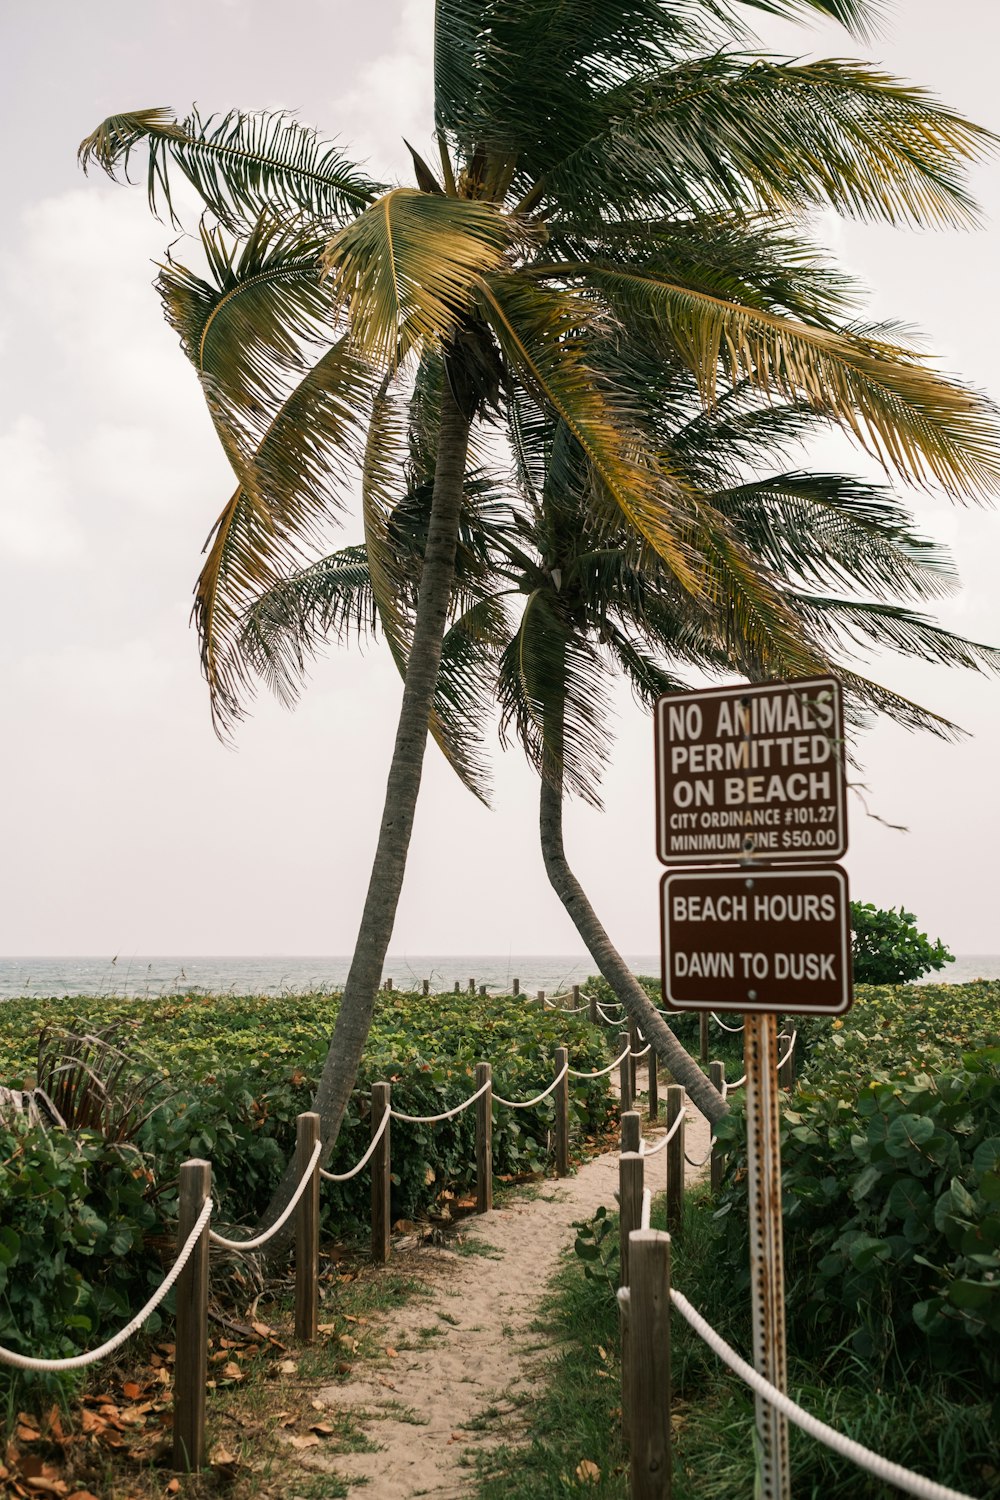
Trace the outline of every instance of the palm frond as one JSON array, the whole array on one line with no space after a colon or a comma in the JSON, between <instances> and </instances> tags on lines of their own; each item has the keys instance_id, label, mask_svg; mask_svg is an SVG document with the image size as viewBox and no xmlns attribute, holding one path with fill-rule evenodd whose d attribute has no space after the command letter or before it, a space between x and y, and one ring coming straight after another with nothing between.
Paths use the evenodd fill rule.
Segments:
<instances>
[{"instance_id":1,"label":"palm frond","mask_svg":"<svg viewBox=\"0 0 1000 1500\"><path fill-rule=\"evenodd\" d=\"M841 645L850 640L863 648L889 649L930 663L987 673L1000 673L1000 648L971 641L944 628L930 618L899 605L884 602L851 600L794 592L791 596L794 606L815 633Z\"/></svg>"},{"instance_id":2,"label":"palm frond","mask_svg":"<svg viewBox=\"0 0 1000 1500\"><path fill-rule=\"evenodd\" d=\"M334 482L354 452L371 399L371 379L344 339L327 351L280 405L254 452L247 457L229 440L225 421L216 420L230 456L242 480L214 526L206 544L206 559L196 584L193 613L200 640L202 667L210 692L214 723L223 735L243 716L243 700L252 693L252 683L241 657L239 634L242 618L251 601L301 563L309 545L319 536L339 498Z\"/></svg>"},{"instance_id":3,"label":"palm frond","mask_svg":"<svg viewBox=\"0 0 1000 1500\"><path fill-rule=\"evenodd\" d=\"M497 664L512 636L502 598L486 597L472 602L457 618L443 637L441 664L435 693L433 730L436 742L466 787L484 803L489 803L490 775L484 748L484 733L496 707Z\"/></svg>"},{"instance_id":4,"label":"palm frond","mask_svg":"<svg viewBox=\"0 0 1000 1500\"><path fill-rule=\"evenodd\" d=\"M955 742L967 734L959 725L872 680L850 670L842 662L836 669L845 693L845 715L859 727L863 727L864 714L881 714L908 730L928 732L943 740Z\"/></svg>"},{"instance_id":5,"label":"palm frond","mask_svg":"<svg viewBox=\"0 0 1000 1500\"><path fill-rule=\"evenodd\" d=\"M712 495L712 504L733 521L740 538L778 574L791 581L797 579L844 589L862 589L884 599L900 594L928 598L948 594L958 586L958 576L949 550L915 533L908 513L888 489L849 476L792 470Z\"/></svg>"},{"instance_id":6,"label":"palm frond","mask_svg":"<svg viewBox=\"0 0 1000 1500\"><path fill-rule=\"evenodd\" d=\"M235 111L203 119L197 110L179 121L167 108L155 108L111 116L80 144L78 158L85 171L95 164L116 180L127 178L131 155L142 146L147 154L147 189L151 210L158 214L162 206L176 225L171 168L180 173L194 188L210 212L229 230L242 231L265 213L306 219L327 230L360 212L383 191L326 140L285 113L246 113Z\"/></svg>"},{"instance_id":7,"label":"palm frond","mask_svg":"<svg viewBox=\"0 0 1000 1500\"><path fill-rule=\"evenodd\" d=\"M506 745L515 734L528 759L541 776L560 775L565 789L598 808L600 804L598 788L608 753L611 715L607 697L607 666L587 639L568 631L552 589L538 589L528 598L517 630L499 661L497 691L501 714L501 739ZM546 733L546 722L553 719L563 725L562 752L556 765L549 764L554 738Z\"/></svg>"},{"instance_id":8,"label":"palm frond","mask_svg":"<svg viewBox=\"0 0 1000 1500\"><path fill-rule=\"evenodd\" d=\"M837 21L861 39L871 38L876 35L888 8L884 0L740 0L741 4L774 15L798 19L801 13L818 13Z\"/></svg>"},{"instance_id":9,"label":"palm frond","mask_svg":"<svg viewBox=\"0 0 1000 1500\"><path fill-rule=\"evenodd\" d=\"M748 379L769 398L804 399L814 410L841 426L882 463L910 483L938 482L952 497L988 496L1000 490L1000 428L995 407L986 397L954 380L938 375L908 349L857 335L817 328L725 301L634 270L620 272L597 266L588 269L588 278L606 294L614 311L636 338L646 337L669 356L680 357L696 375L705 401L714 401L720 373L730 382Z\"/></svg>"},{"instance_id":10,"label":"palm frond","mask_svg":"<svg viewBox=\"0 0 1000 1500\"><path fill-rule=\"evenodd\" d=\"M607 119L593 137L546 169L546 199L573 213L615 217L703 214L764 210L785 213L827 202L846 215L896 224L970 226L979 220L966 185L964 163L980 159L996 147L996 137L934 100L927 91L903 84L870 66L834 59L798 64L722 52L686 61L653 77L641 76L607 98Z\"/></svg>"},{"instance_id":11,"label":"palm frond","mask_svg":"<svg viewBox=\"0 0 1000 1500\"><path fill-rule=\"evenodd\" d=\"M631 403L604 381L587 360L588 338L596 327L592 309L572 292L539 291L527 278L485 278L480 285L480 304L504 355L536 401L559 416L577 442L610 497L655 550L668 562L684 585L697 594L701 587L696 562L679 523L691 505L683 485L644 446Z\"/></svg>"},{"instance_id":12,"label":"palm frond","mask_svg":"<svg viewBox=\"0 0 1000 1500\"><path fill-rule=\"evenodd\" d=\"M491 205L399 188L387 193L334 237L325 248L324 263L337 304L349 312L353 340L370 361L393 368L412 349L438 348L452 336L468 309L472 289L478 277L499 267L514 242L517 228Z\"/></svg>"},{"instance_id":13,"label":"palm frond","mask_svg":"<svg viewBox=\"0 0 1000 1500\"><path fill-rule=\"evenodd\" d=\"M307 674L309 661L321 652L328 640L348 641L353 633L360 642L376 631L377 618L365 547L351 546L334 553L274 583L257 598L243 617L239 635L240 653L282 703L291 708L297 701Z\"/></svg>"},{"instance_id":14,"label":"palm frond","mask_svg":"<svg viewBox=\"0 0 1000 1500\"><path fill-rule=\"evenodd\" d=\"M861 293L853 278L831 263L825 252L803 235L800 227L777 222L774 216L744 216L732 210L718 215L700 214L696 219L618 220L603 218L596 222L577 224L548 220L545 248L532 261L532 274L545 276L549 261L558 275L561 262L585 262L606 262L611 268L663 273L669 280L749 306L787 315L821 326L841 326L857 306Z\"/></svg>"}]
</instances>

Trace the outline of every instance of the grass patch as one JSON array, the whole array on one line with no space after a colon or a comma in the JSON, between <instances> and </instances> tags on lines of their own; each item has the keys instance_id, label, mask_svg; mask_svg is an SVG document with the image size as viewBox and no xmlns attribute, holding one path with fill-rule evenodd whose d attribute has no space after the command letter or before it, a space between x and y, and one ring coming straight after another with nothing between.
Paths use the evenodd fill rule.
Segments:
<instances>
[{"instance_id":1,"label":"grass patch","mask_svg":"<svg viewBox=\"0 0 1000 1500\"><path fill-rule=\"evenodd\" d=\"M483 1500L547 1500L581 1490L592 1497L620 1500L626 1493L625 1454L621 1441L620 1370L616 1309L607 1284L585 1279L579 1262L563 1264L542 1307L539 1326L555 1343L555 1353L545 1364L543 1385L515 1401L513 1413L494 1406L495 1419L511 1429L508 1438L493 1449L475 1454L475 1495ZM594 1465L600 1475L584 1469L582 1478L576 1477L581 1465Z\"/></svg>"}]
</instances>

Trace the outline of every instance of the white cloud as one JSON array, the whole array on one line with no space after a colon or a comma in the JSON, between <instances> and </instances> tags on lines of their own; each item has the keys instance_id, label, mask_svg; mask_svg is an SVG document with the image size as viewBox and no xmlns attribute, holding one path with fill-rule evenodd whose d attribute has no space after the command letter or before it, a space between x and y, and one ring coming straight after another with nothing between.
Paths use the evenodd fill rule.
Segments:
<instances>
[{"instance_id":1,"label":"white cloud","mask_svg":"<svg viewBox=\"0 0 1000 1500\"><path fill-rule=\"evenodd\" d=\"M408 158L401 139L405 136L419 150L432 131L433 5L430 0L403 0L390 46L360 67L354 86L333 102L332 120L345 122L353 154L367 158L371 170L386 176L407 171Z\"/></svg>"},{"instance_id":2,"label":"white cloud","mask_svg":"<svg viewBox=\"0 0 1000 1500\"><path fill-rule=\"evenodd\" d=\"M3 477L0 493L0 556L20 563L64 566L79 556L83 548L83 537L78 522L70 510L67 482L51 450L42 423L36 418L22 414L0 438L0 473Z\"/></svg>"}]
</instances>

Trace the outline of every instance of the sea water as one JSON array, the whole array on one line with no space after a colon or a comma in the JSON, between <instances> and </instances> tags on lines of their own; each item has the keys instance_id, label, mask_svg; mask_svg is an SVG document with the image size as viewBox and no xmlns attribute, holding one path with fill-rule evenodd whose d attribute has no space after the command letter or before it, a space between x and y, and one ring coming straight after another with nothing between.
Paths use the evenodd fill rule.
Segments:
<instances>
[{"instance_id":1,"label":"sea water","mask_svg":"<svg viewBox=\"0 0 1000 1500\"><path fill-rule=\"evenodd\" d=\"M108 955L78 957L0 957L0 999L73 995L131 995L139 998L178 993L235 994L279 994L341 989L350 965L350 956L316 957L272 956L184 956ZM557 994L597 972L591 957L584 955L507 955L388 955L382 972L400 989L419 989L426 978L433 991L451 991L457 981L465 992L470 978L490 992L509 993L514 978L519 979L522 992ZM940 971L925 976L925 983L965 983L979 978L1000 980L1000 954L961 955ZM659 975L659 954L624 955L634 974Z\"/></svg>"}]
</instances>

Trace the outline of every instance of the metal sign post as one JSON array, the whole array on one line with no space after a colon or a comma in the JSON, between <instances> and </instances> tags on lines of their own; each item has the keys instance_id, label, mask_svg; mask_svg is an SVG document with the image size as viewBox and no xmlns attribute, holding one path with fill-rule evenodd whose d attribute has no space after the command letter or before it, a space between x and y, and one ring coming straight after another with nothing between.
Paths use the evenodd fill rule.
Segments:
<instances>
[{"instance_id":1,"label":"metal sign post","mask_svg":"<svg viewBox=\"0 0 1000 1500\"><path fill-rule=\"evenodd\" d=\"M661 882L662 990L664 1004L672 1010L742 1010L744 1017L753 1352L755 1369L781 1393L787 1389L780 1159L777 1012L840 1016L852 1001L848 888L845 873L832 863L848 848L842 694L836 678L822 677L786 682L759 683L665 695L655 705L657 856L668 866L741 866L740 870L674 869ZM766 1399L755 1395L760 1500L791 1500L787 1420Z\"/></svg>"},{"instance_id":2,"label":"metal sign post","mask_svg":"<svg viewBox=\"0 0 1000 1500\"><path fill-rule=\"evenodd\" d=\"M777 1064L778 1058L777 1019L774 1014L746 1013L744 1031L749 1203L749 1230L754 1368L782 1392L787 1390L787 1361L785 1331L781 1181ZM760 1500L791 1500L787 1419L758 1394L754 1398L760 1457Z\"/></svg>"}]
</instances>

